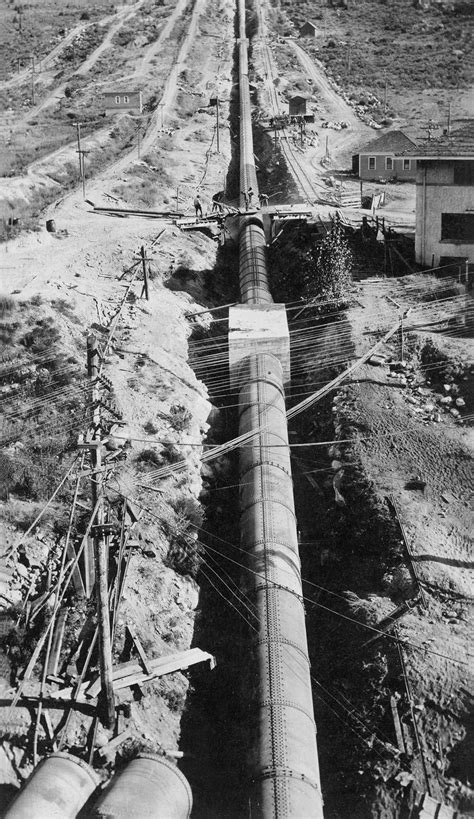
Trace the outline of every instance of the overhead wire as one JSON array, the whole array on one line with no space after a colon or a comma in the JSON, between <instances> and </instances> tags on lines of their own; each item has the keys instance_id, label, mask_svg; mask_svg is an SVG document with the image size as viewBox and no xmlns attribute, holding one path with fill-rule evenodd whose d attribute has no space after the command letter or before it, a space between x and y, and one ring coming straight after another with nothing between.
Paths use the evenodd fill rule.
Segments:
<instances>
[{"instance_id":1,"label":"overhead wire","mask_svg":"<svg viewBox=\"0 0 474 819\"><path fill-rule=\"evenodd\" d=\"M281 589L296 597L302 601L318 607L344 620L383 636L387 639L397 641L413 649L437 656L459 665L470 665L467 661L458 659L434 650L425 646L420 646L405 639L400 640L392 635L375 627L342 613L308 597L280 584L276 583L269 578L240 562L218 550L212 548L209 544L198 541L205 550L209 550L219 555L228 561L236 565L260 579L273 586ZM142 509L153 518L160 519L152 510L145 506L139 499L128 497L119 490L109 487L109 489L121 497L127 499L137 507ZM208 533L213 538L218 540L227 545L234 545L218 536ZM206 532L200 527L198 527L201 531Z\"/></svg>"}]
</instances>

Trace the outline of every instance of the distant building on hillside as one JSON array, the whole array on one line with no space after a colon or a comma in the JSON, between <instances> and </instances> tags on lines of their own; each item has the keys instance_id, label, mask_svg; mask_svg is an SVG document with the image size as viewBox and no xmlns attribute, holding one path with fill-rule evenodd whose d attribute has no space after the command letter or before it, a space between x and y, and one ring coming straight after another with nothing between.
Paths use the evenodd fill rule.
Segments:
<instances>
[{"instance_id":1,"label":"distant building on hillside","mask_svg":"<svg viewBox=\"0 0 474 819\"><path fill-rule=\"evenodd\" d=\"M417 162L415 250L417 262L430 267L454 263L474 262L474 121L460 129L440 137L424 141L404 151L403 156Z\"/></svg>"},{"instance_id":2,"label":"distant building on hillside","mask_svg":"<svg viewBox=\"0 0 474 819\"><path fill-rule=\"evenodd\" d=\"M116 90L112 91L104 92L105 108L106 115L128 112L132 114L138 115L142 113L142 92L139 90Z\"/></svg>"},{"instance_id":3,"label":"distant building on hillside","mask_svg":"<svg viewBox=\"0 0 474 819\"><path fill-rule=\"evenodd\" d=\"M299 34L300 37L315 37L317 32L317 27L313 22L307 21L300 27Z\"/></svg>"},{"instance_id":4,"label":"distant building on hillside","mask_svg":"<svg viewBox=\"0 0 474 819\"><path fill-rule=\"evenodd\" d=\"M416 160L408 157L399 158L399 154L408 149L415 147L415 143L401 131L396 130L387 133L372 141L352 157L352 169L362 180L381 180L395 179L414 182L416 178Z\"/></svg>"},{"instance_id":5,"label":"distant building on hillside","mask_svg":"<svg viewBox=\"0 0 474 819\"><path fill-rule=\"evenodd\" d=\"M289 99L289 116L306 116L307 98L303 96L299 95L295 95Z\"/></svg>"}]
</instances>

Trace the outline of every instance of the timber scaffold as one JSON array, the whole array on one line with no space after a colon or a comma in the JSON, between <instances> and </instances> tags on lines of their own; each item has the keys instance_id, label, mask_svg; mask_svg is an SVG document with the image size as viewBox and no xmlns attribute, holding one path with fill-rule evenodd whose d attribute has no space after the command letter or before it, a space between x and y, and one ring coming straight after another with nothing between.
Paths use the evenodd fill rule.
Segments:
<instances>
[{"instance_id":1,"label":"timber scaffold","mask_svg":"<svg viewBox=\"0 0 474 819\"><path fill-rule=\"evenodd\" d=\"M257 349L241 361L238 381L242 385L239 395L240 435L257 430L250 447L242 448L240 458L240 482L241 542L248 555L250 586L247 591L253 599L259 623L253 652L258 680L256 735L252 740L250 816L268 819L310 817L317 819L323 816L311 683L289 449L282 364L277 356ZM268 283L263 223L259 211L241 213L249 204L248 190L258 199L258 186L254 159L248 65L248 41L246 35L245 0L238 0L239 30L240 158L241 221L239 236L239 268L241 303L255 311L260 304L265 311L273 302Z\"/></svg>"}]
</instances>

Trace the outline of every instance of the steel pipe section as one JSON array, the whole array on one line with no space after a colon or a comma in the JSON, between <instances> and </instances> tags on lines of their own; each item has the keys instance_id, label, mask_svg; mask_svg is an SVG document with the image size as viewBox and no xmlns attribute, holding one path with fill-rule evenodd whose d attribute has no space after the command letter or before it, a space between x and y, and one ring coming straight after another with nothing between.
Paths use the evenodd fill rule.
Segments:
<instances>
[{"instance_id":1,"label":"steel pipe section","mask_svg":"<svg viewBox=\"0 0 474 819\"><path fill-rule=\"evenodd\" d=\"M131 761L124 770L115 775L98 800L93 806L89 815L90 819L155 819L189 819L192 807L192 796L190 787L186 778L176 766L160 756L152 754L141 754Z\"/></svg>"},{"instance_id":2,"label":"steel pipe section","mask_svg":"<svg viewBox=\"0 0 474 819\"><path fill-rule=\"evenodd\" d=\"M247 593L253 598L258 621L258 634L255 640L254 653L258 683L256 736L253 744L251 806L251 816L269 819L286 817L319 819L323 815L310 675L295 517L285 402L280 361L272 355L259 354L247 358L242 366L245 385L239 395L240 419L239 434L260 428L255 446L242 448L240 458L241 544L248 554L249 574Z\"/></svg>"},{"instance_id":3,"label":"steel pipe section","mask_svg":"<svg viewBox=\"0 0 474 819\"><path fill-rule=\"evenodd\" d=\"M263 225L259 217L250 217L244 220L240 231L239 246L239 270L241 301L246 304L263 304L274 303L269 289L267 273L266 256L266 246Z\"/></svg>"},{"instance_id":4,"label":"steel pipe section","mask_svg":"<svg viewBox=\"0 0 474 819\"><path fill-rule=\"evenodd\" d=\"M250 744L252 780L250 815L264 819L321 819L323 815L313 704L295 516L282 367L277 356L263 352L250 355L242 361L237 381L244 384L239 395L239 434L258 430L254 444L240 450L240 518L241 543L248 556L249 567L247 592L253 601L258 620L258 631L253 648L256 684L256 735ZM241 301L249 306L273 302L268 283L263 225L259 213L241 218L239 244ZM257 197L258 191L254 159L248 74L248 47L245 28L245 0L238 0L239 26L240 147L240 183L242 193L252 187Z\"/></svg>"},{"instance_id":5,"label":"steel pipe section","mask_svg":"<svg viewBox=\"0 0 474 819\"><path fill-rule=\"evenodd\" d=\"M57 752L41 760L3 815L4 819L74 819L97 787L100 781L90 766L83 761L69 754Z\"/></svg>"}]
</instances>

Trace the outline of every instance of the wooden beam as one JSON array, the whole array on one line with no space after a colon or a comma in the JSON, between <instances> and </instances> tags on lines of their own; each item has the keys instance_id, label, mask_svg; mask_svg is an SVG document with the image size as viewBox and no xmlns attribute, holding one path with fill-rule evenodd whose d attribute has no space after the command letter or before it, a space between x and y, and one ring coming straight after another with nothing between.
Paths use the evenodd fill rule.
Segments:
<instances>
[{"instance_id":1,"label":"wooden beam","mask_svg":"<svg viewBox=\"0 0 474 819\"><path fill-rule=\"evenodd\" d=\"M153 675L153 670L151 667L149 659L148 659L141 643L133 628L128 624L127 625L128 631L138 653L144 669L148 675Z\"/></svg>"},{"instance_id":2,"label":"wooden beam","mask_svg":"<svg viewBox=\"0 0 474 819\"><path fill-rule=\"evenodd\" d=\"M177 671L186 669L192 665L209 661L211 669L215 667L215 659L212 655L196 647L179 653L148 661L152 674L144 673L140 664L135 662L125 663L114 667L112 676L114 691L141 682L145 682L160 676ZM87 697L96 697L100 691L100 678L97 678L89 687L86 692Z\"/></svg>"}]
</instances>

